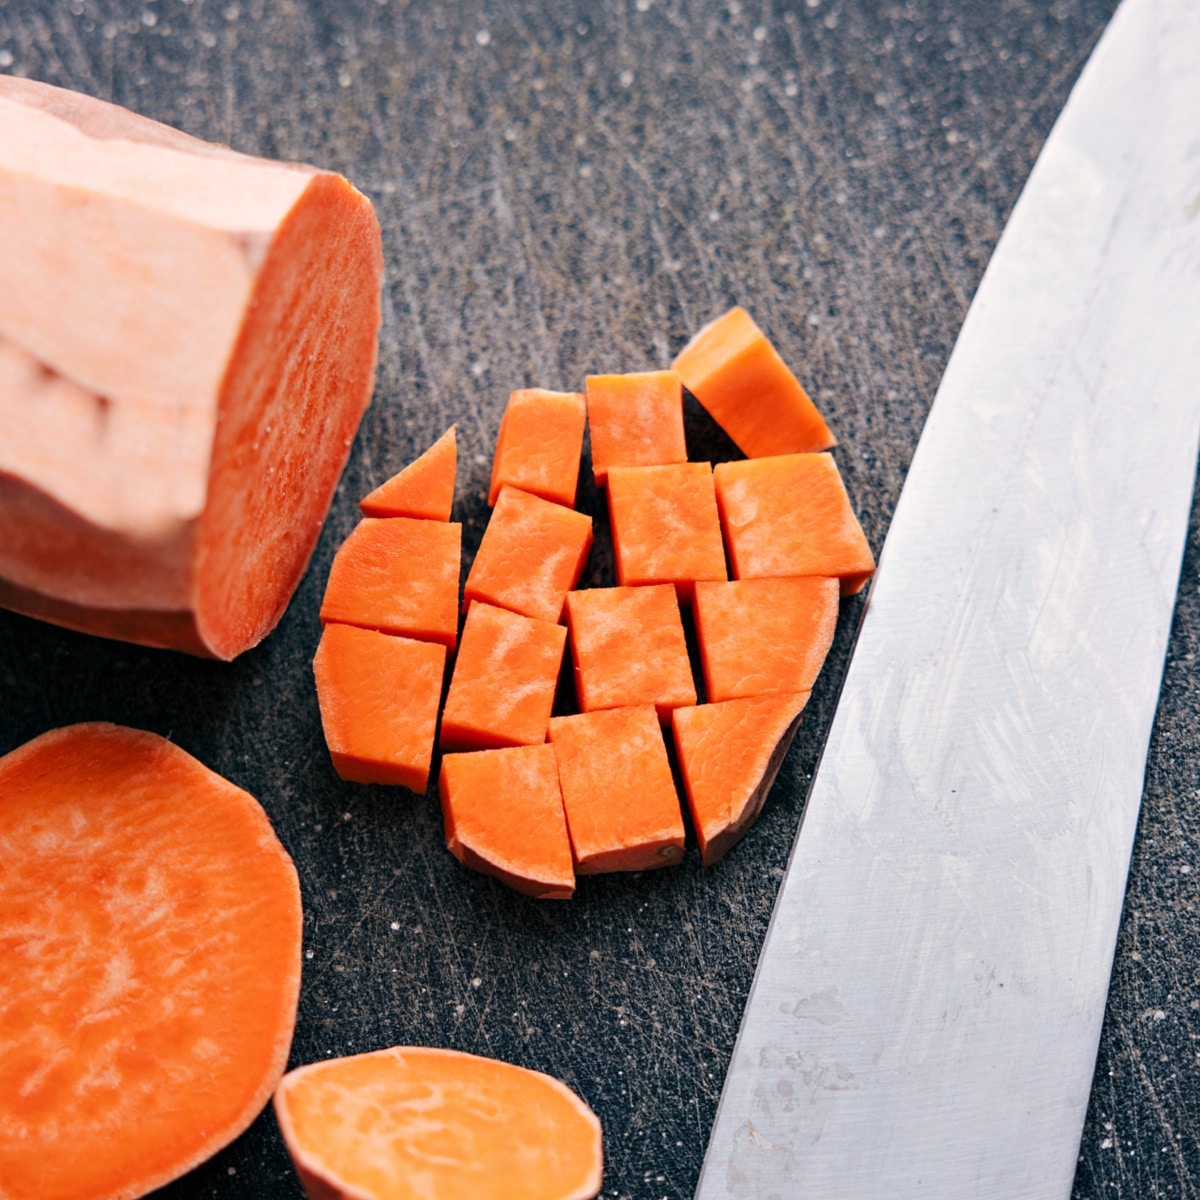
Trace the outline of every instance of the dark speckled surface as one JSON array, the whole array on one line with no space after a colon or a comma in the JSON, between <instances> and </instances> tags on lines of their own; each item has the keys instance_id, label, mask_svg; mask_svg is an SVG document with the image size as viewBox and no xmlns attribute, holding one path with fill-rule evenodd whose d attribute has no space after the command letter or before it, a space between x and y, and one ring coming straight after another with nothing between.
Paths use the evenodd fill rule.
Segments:
<instances>
[{"instance_id":1,"label":"dark speckled surface","mask_svg":"<svg viewBox=\"0 0 1200 1200\"><path fill-rule=\"evenodd\" d=\"M160 731L261 798L297 863L306 900L305 975L293 1063L406 1041L495 1054L564 1077L604 1119L608 1196L690 1197L762 936L852 640L859 602L846 603L833 655L760 823L719 868L702 873L693 848L678 871L584 880L572 904L535 904L459 867L444 849L436 797L340 783L323 748L311 674L320 592L334 549L356 521L355 500L458 421L461 459L457 505L468 563L482 532L491 449L507 392L515 386L577 387L585 372L663 366L696 326L736 300L749 306L811 389L841 440L837 459L877 551L964 310L1040 146L1113 6L1111 0L739 3L402 3L398 0L164 0L123 6L110 0L0 0L0 69L74 87L251 153L302 159L342 170L374 199L383 225L388 268L378 387L310 570L277 632L231 666L89 639L0 612L0 752L65 722L102 717ZM1194 515L1108 1012L1074 1194L1080 1200L1200 1195L1200 856L1197 654L1200 650L1200 525ZM269 1113L242 1138L163 1196L294 1197L300 1193ZM700 411L688 415L693 456L719 453L720 439ZM612 562L598 554L588 581L608 582Z\"/></svg>"}]
</instances>

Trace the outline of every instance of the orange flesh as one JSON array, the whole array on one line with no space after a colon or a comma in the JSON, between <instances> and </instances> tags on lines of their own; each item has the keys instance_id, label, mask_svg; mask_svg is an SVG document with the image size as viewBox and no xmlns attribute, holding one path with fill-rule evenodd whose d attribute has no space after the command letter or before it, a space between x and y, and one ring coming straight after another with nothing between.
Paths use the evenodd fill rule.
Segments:
<instances>
[{"instance_id":1,"label":"orange flesh","mask_svg":"<svg viewBox=\"0 0 1200 1200\"><path fill-rule=\"evenodd\" d=\"M313 664L325 738L339 777L357 782L399 785L423 794L428 782L446 655L446 647L342 624L328 624L324 629Z\"/></svg>"},{"instance_id":2,"label":"orange flesh","mask_svg":"<svg viewBox=\"0 0 1200 1200\"><path fill-rule=\"evenodd\" d=\"M807 393L759 328L744 310L737 306L701 329L671 364L691 392L744 453L751 458L828 449L837 443Z\"/></svg>"},{"instance_id":3,"label":"orange flesh","mask_svg":"<svg viewBox=\"0 0 1200 1200\"><path fill-rule=\"evenodd\" d=\"M27 613L86 631L230 659L259 640L276 624L304 571L372 387L382 266L379 230L369 202L337 175L238 156L91 98L0 75L0 256L23 285L0 296L0 424L11 433L0 445L0 598Z\"/></svg>"},{"instance_id":4,"label":"orange flesh","mask_svg":"<svg viewBox=\"0 0 1200 1200\"><path fill-rule=\"evenodd\" d=\"M587 1200L598 1192L602 1181L601 1127L594 1114L568 1087L546 1075L493 1060L448 1050L401 1047L308 1065L288 1073L276 1093L275 1108L281 1130L310 1196L349 1197L359 1200Z\"/></svg>"},{"instance_id":5,"label":"orange flesh","mask_svg":"<svg viewBox=\"0 0 1200 1200\"><path fill-rule=\"evenodd\" d=\"M725 555L711 467L703 462L649 467L611 467L608 477L608 499L618 579L623 586L673 582L681 604L691 604L695 580L723 580L727 578Z\"/></svg>"},{"instance_id":6,"label":"orange flesh","mask_svg":"<svg viewBox=\"0 0 1200 1200\"><path fill-rule=\"evenodd\" d=\"M862 588L876 569L873 557L833 458L826 454L799 454L719 464L714 471L717 499L735 579L801 576L839 576L843 595L853 594Z\"/></svg>"},{"instance_id":7,"label":"orange flesh","mask_svg":"<svg viewBox=\"0 0 1200 1200\"><path fill-rule=\"evenodd\" d=\"M746 833L758 815L799 724L799 716L811 693L805 692L738 699L674 710L673 719L674 737L692 819L704 866L713 865Z\"/></svg>"},{"instance_id":8,"label":"orange flesh","mask_svg":"<svg viewBox=\"0 0 1200 1200\"><path fill-rule=\"evenodd\" d=\"M488 505L494 505L502 487L507 485L571 508L575 502L586 416L586 402L583 394L554 392L541 389L521 389L511 393L499 432L488 496Z\"/></svg>"},{"instance_id":9,"label":"orange flesh","mask_svg":"<svg viewBox=\"0 0 1200 1200\"><path fill-rule=\"evenodd\" d=\"M578 874L641 870L680 863L683 856L684 832L680 807L659 722L652 704L552 718L549 738L556 754L565 812Z\"/></svg>"},{"instance_id":10,"label":"orange flesh","mask_svg":"<svg viewBox=\"0 0 1200 1200\"><path fill-rule=\"evenodd\" d=\"M684 463L687 457L683 423L682 386L678 374L674 370L616 375L592 375L585 380L593 468L596 486L605 487L609 467Z\"/></svg>"},{"instance_id":11,"label":"orange flesh","mask_svg":"<svg viewBox=\"0 0 1200 1200\"><path fill-rule=\"evenodd\" d=\"M448 750L476 750L503 746L534 745L545 741L567 632L562 625L529 618L481 602L470 605L442 720L439 746Z\"/></svg>"},{"instance_id":12,"label":"orange flesh","mask_svg":"<svg viewBox=\"0 0 1200 1200\"><path fill-rule=\"evenodd\" d=\"M524 894L546 899L570 899L575 885L572 855L564 814L554 749L546 744L465 754L448 754L442 761L439 785L448 848L464 865L494 876Z\"/></svg>"},{"instance_id":13,"label":"orange flesh","mask_svg":"<svg viewBox=\"0 0 1200 1200\"><path fill-rule=\"evenodd\" d=\"M668 584L643 587L598 588L570 592L566 603L579 707L585 712L653 703L661 721L666 724L674 707L696 704L696 695L675 588Z\"/></svg>"},{"instance_id":14,"label":"orange flesh","mask_svg":"<svg viewBox=\"0 0 1200 1200\"><path fill-rule=\"evenodd\" d=\"M359 508L364 515L377 518L404 517L449 522L452 509L457 465L456 425L452 427L418 458L360 501Z\"/></svg>"},{"instance_id":15,"label":"orange flesh","mask_svg":"<svg viewBox=\"0 0 1200 1200\"><path fill-rule=\"evenodd\" d=\"M453 650L457 636L458 596L461 556L461 524L398 517L385 519L363 518L337 552L332 564L320 615L322 621L356 625L383 632L438 642Z\"/></svg>"},{"instance_id":16,"label":"orange flesh","mask_svg":"<svg viewBox=\"0 0 1200 1200\"><path fill-rule=\"evenodd\" d=\"M577 584L592 543L591 517L507 486L502 489L465 584L464 604L479 600L531 617L552 622L559 621L567 592Z\"/></svg>"},{"instance_id":17,"label":"orange flesh","mask_svg":"<svg viewBox=\"0 0 1200 1200\"><path fill-rule=\"evenodd\" d=\"M811 689L827 655L836 629L839 599L838 580L818 577L786 579L756 579L697 585L695 608L696 625L708 700L715 701L773 693L800 693Z\"/></svg>"},{"instance_id":18,"label":"orange flesh","mask_svg":"<svg viewBox=\"0 0 1200 1200\"><path fill-rule=\"evenodd\" d=\"M283 1072L293 1032L300 979L301 901L295 870L257 801L157 735L94 723L55 730L0 759L0 843L5 851L0 876L0 1046L0 1194L9 1200L132 1200L184 1174L241 1134L264 1106Z\"/></svg>"}]
</instances>

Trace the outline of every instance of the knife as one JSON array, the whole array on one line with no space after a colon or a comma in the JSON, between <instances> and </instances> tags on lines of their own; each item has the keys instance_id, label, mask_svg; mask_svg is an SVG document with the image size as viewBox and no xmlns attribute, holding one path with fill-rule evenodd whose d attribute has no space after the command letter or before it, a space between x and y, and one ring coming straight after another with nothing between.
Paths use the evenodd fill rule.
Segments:
<instances>
[{"instance_id":1,"label":"knife","mask_svg":"<svg viewBox=\"0 0 1200 1200\"><path fill-rule=\"evenodd\" d=\"M1194 486L1200 421L1200 0L1124 0L1080 77L1031 174L965 319L903 488L751 989L700 1178L696 1200L878 1200L923 1197L1017 1200L1069 1197L1093 1073Z\"/></svg>"}]
</instances>

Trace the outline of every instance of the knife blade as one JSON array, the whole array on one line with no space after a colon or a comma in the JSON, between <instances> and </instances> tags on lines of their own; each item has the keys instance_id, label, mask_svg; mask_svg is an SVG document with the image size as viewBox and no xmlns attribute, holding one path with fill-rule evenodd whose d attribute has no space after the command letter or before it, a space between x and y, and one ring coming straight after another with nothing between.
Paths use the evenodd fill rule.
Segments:
<instances>
[{"instance_id":1,"label":"knife blade","mask_svg":"<svg viewBox=\"0 0 1200 1200\"><path fill-rule=\"evenodd\" d=\"M998 1200L1069 1196L1090 1090L1194 486L1200 422L1200 4L1195 0L1124 0L1082 73L1029 178L972 303L932 406L899 501L750 991L697 1190L697 1200L944 1197Z\"/></svg>"}]
</instances>

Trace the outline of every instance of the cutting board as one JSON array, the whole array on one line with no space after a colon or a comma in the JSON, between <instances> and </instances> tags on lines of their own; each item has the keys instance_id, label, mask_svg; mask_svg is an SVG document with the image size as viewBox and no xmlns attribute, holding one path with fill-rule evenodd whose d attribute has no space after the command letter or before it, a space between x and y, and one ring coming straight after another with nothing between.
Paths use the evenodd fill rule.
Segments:
<instances>
[{"instance_id":1,"label":"cutting board","mask_svg":"<svg viewBox=\"0 0 1200 1200\"><path fill-rule=\"evenodd\" d=\"M317 610L333 551L357 521L356 500L458 422L461 455L456 517L464 522L464 567L482 536L491 451L507 392L516 386L579 387L584 373L663 367L693 329L735 301L747 305L804 379L840 438L837 459L872 543L878 549L941 371L986 261L1040 146L1113 5L1107 0L975 7L967 13L926 0L867 8L817 0L786 7L673 3L445 5L160 0L145 4L0 0L0 68L86 91L250 153L311 161L343 171L373 198L383 226L387 268L378 386L310 569L279 629L259 647L228 666L91 639L0 612L0 752L66 722L102 718L160 731L261 799L298 866L306 905L304 983L292 1063L411 1041L495 1055L563 1077L604 1120L608 1196L690 1197L765 927L853 639L862 599L845 602L833 652L759 825L717 869L701 870L694 848L676 871L585 879L570 904L535 903L461 867L445 852L436 797L339 782L324 751L310 665L319 634ZM1082 1198L1199 1196L1200 901L1200 698L1191 676L1200 633L1200 535L1193 520L1109 1010L1074 1195ZM162 1194L174 1197L295 1197L300 1194L270 1114L235 1144ZM686 417L692 457L729 455L729 444L696 406ZM583 583L612 584L612 554L598 548ZM603 497L585 485L581 499L607 540Z\"/></svg>"}]
</instances>

